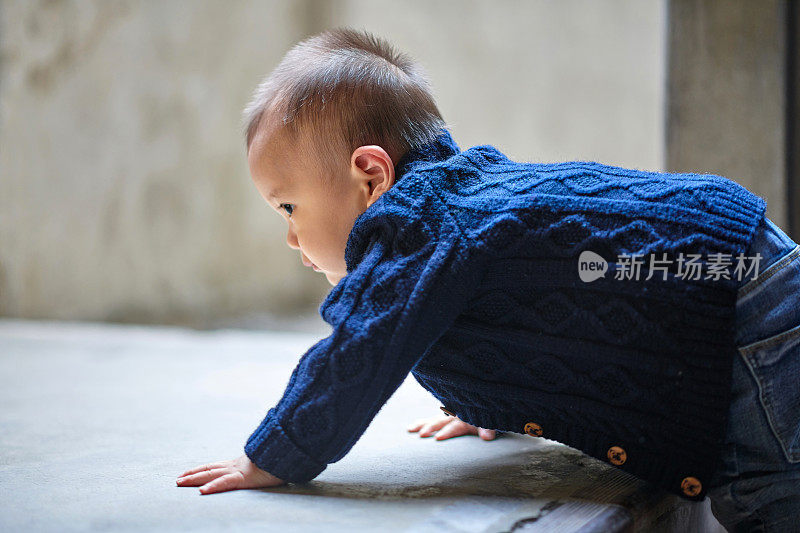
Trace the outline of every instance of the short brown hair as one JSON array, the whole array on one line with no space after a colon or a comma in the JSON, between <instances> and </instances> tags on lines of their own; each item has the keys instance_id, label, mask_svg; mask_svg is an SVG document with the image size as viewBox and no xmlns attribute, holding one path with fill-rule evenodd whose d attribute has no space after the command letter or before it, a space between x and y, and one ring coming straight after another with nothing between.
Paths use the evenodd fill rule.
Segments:
<instances>
[{"instance_id":1,"label":"short brown hair","mask_svg":"<svg viewBox=\"0 0 800 533\"><path fill-rule=\"evenodd\" d=\"M320 169L328 180L342 171L342 153L351 154L358 146L374 144L384 148L395 163L409 150L431 142L447 126L436 106L426 74L418 63L405 54L395 50L390 43L367 32L346 28L335 28L318 34L299 42L288 51L280 63L258 86L251 101L244 110L244 131L247 151L260 126L288 133L293 141L302 143L303 149L313 149L319 160Z\"/></svg>"}]
</instances>

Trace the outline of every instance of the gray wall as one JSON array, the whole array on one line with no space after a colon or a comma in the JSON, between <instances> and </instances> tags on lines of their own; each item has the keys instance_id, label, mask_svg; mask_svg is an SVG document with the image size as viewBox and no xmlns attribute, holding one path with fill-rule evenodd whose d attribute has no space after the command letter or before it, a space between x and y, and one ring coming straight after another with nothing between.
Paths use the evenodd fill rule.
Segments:
<instances>
[{"instance_id":1,"label":"gray wall","mask_svg":"<svg viewBox=\"0 0 800 533\"><path fill-rule=\"evenodd\" d=\"M673 0L669 6L669 37L667 139L667 169L673 171L701 171L724 175L746 186L767 200L767 216L789 233L789 210L794 207L787 196L786 139L786 0L730 0L723 2L708 0Z\"/></svg>"},{"instance_id":2,"label":"gray wall","mask_svg":"<svg viewBox=\"0 0 800 533\"><path fill-rule=\"evenodd\" d=\"M462 150L477 144L493 144L517 160L546 161L585 159L652 170L664 169L666 9L665 1L462 2L386 1L287 2L283 1L44 2L0 1L0 315L11 317L177 323L199 326L262 312L290 314L305 310L313 312L330 287L323 277L301 266L299 253L285 246L286 223L263 203L249 178L239 126L240 112L261 77L269 72L293 43L328 26L351 25L387 38L422 62L431 77L441 110Z\"/></svg>"}]
</instances>

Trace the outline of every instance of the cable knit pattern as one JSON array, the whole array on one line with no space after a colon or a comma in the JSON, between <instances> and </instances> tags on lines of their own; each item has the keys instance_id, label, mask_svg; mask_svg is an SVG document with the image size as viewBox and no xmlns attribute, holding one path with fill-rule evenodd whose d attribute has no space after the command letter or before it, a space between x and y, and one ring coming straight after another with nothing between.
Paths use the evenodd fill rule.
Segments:
<instances>
[{"instance_id":1,"label":"cable knit pattern","mask_svg":"<svg viewBox=\"0 0 800 533\"><path fill-rule=\"evenodd\" d=\"M730 400L736 291L742 279L681 279L676 270L678 254L745 254L767 202L731 180L711 174L671 174L619 168L594 162L526 163L511 161L493 146L483 145L461 152L446 129L433 143L407 153L395 166L396 184L356 219L344 252L348 273L330 292L320 306L320 315L334 330L303 354L281 398L248 439L244 451L259 467L289 482L308 481L349 451L383 405L409 374L461 419L480 427L523 433L528 422L539 424L544 438L560 441L608 463L613 445L625 449L626 461L614 465L689 500L702 500L718 461ZM671 258L665 279L659 270L649 280L646 262L639 279L614 279L619 254L637 254ZM588 283L578 279L578 255L589 249L610 262L606 276ZM685 491L687 477L700 481L700 491Z\"/></svg>"}]
</instances>

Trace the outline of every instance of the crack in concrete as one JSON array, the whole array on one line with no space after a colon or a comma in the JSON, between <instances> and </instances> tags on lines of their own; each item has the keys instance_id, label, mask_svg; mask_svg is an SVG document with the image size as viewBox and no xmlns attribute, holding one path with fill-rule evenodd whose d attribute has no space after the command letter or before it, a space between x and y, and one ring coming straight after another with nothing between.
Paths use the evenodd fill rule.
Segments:
<instances>
[{"instance_id":1,"label":"crack in concrete","mask_svg":"<svg viewBox=\"0 0 800 533\"><path fill-rule=\"evenodd\" d=\"M500 533L512 533L518 531L522 531L523 528L537 521L549 513L563 505L565 502L557 500L550 501L542 507L537 515L517 520L508 531L502 532Z\"/></svg>"}]
</instances>

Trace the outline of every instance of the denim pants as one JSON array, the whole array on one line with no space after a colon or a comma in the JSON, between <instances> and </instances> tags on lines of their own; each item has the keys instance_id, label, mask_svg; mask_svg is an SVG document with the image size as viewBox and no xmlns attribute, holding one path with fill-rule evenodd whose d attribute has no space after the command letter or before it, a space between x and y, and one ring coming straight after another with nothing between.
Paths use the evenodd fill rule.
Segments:
<instances>
[{"instance_id":1,"label":"denim pants","mask_svg":"<svg viewBox=\"0 0 800 533\"><path fill-rule=\"evenodd\" d=\"M708 494L713 515L729 531L800 532L800 247L769 219L765 217L755 234L747 258L760 252L761 260L757 277L752 280L752 273L743 281L737 293L736 310L736 339L738 354L733 363L732 399L720 466L710 481Z\"/></svg>"}]
</instances>

